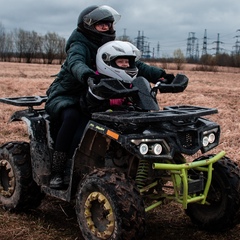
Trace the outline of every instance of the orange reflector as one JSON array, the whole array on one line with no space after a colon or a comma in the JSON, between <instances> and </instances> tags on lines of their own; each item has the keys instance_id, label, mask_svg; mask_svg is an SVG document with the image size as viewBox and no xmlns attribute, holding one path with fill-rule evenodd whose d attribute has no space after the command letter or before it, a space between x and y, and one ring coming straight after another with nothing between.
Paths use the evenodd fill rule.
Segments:
<instances>
[{"instance_id":1,"label":"orange reflector","mask_svg":"<svg viewBox=\"0 0 240 240\"><path fill-rule=\"evenodd\" d=\"M111 137L117 140L118 140L119 136L120 135L110 130L107 130L106 134Z\"/></svg>"}]
</instances>

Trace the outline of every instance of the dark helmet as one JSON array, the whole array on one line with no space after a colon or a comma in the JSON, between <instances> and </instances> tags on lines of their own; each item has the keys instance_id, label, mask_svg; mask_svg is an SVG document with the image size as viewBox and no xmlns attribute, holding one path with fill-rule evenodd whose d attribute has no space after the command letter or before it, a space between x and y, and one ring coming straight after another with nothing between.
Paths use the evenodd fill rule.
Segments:
<instances>
[{"instance_id":1,"label":"dark helmet","mask_svg":"<svg viewBox=\"0 0 240 240\"><path fill-rule=\"evenodd\" d=\"M84 16L88 14L93 11L93 10L98 8L98 6L96 5L92 5L94 6L90 6L84 9L80 14L78 18L77 26L78 24L78 26L83 25L84 21L83 20Z\"/></svg>"},{"instance_id":2,"label":"dark helmet","mask_svg":"<svg viewBox=\"0 0 240 240\"><path fill-rule=\"evenodd\" d=\"M78 18L78 22L77 23L78 27L78 31L82 32L88 38L99 46L107 42L115 39L115 31L113 27L113 23L114 24L119 20L121 16L120 15L117 11L110 7L105 5L101 6L98 6L94 5L89 7L88 7L81 12ZM107 22L112 23L110 28L109 30L104 32L100 32L95 29L95 24L99 22Z\"/></svg>"}]
</instances>

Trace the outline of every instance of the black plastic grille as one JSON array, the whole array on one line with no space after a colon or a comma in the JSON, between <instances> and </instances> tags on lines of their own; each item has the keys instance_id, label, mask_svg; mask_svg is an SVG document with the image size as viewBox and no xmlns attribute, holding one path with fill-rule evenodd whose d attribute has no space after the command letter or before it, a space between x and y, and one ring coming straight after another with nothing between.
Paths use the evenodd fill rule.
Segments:
<instances>
[{"instance_id":1,"label":"black plastic grille","mask_svg":"<svg viewBox=\"0 0 240 240\"><path fill-rule=\"evenodd\" d=\"M195 148L196 148L196 144L198 144L198 139L197 132L193 131L189 131L187 132L178 132L178 137L182 148L185 149L191 150Z\"/></svg>"}]
</instances>

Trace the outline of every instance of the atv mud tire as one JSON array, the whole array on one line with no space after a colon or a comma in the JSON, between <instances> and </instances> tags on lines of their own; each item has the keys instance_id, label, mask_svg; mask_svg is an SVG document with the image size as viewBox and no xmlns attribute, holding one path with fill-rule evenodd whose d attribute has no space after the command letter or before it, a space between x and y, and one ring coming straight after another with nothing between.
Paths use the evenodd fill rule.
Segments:
<instances>
[{"instance_id":1,"label":"atv mud tire","mask_svg":"<svg viewBox=\"0 0 240 240\"><path fill-rule=\"evenodd\" d=\"M225 231L234 226L237 220L240 203L240 170L236 163L232 161L228 157L224 157L217 162L213 164L212 182L209 191L207 198L207 204L203 205L195 203L189 204L186 213L191 219L194 224L198 225L200 229L209 231L213 232L220 231ZM196 161L206 159L206 157L202 157L193 161Z\"/></svg>"},{"instance_id":2,"label":"atv mud tire","mask_svg":"<svg viewBox=\"0 0 240 240\"><path fill-rule=\"evenodd\" d=\"M121 174L112 169L96 169L82 180L77 194L76 205L76 212L80 228L84 239L92 240L109 239L107 240L134 239L140 239L143 237L145 229L145 212L143 202L139 192L135 186L133 181L126 179L124 174Z\"/></svg>"},{"instance_id":3,"label":"atv mud tire","mask_svg":"<svg viewBox=\"0 0 240 240\"><path fill-rule=\"evenodd\" d=\"M30 155L29 144L25 142L10 142L5 144L0 147L0 204L4 209L9 210L24 210L37 207L40 205L43 195L40 190L36 183L32 180L31 162Z\"/></svg>"}]
</instances>

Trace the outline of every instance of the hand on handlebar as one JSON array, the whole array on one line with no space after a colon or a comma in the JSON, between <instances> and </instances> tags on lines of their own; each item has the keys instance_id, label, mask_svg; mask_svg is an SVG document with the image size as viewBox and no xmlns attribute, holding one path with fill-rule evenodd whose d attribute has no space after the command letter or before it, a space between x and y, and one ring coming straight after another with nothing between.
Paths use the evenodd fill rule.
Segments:
<instances>
[{"instance_id":1,"label":"hand on handlebar","mask_svg":"<svg viewBox=\"0 0 240 240\"><path fill-rule=\"evenodd\" d=\"M173 81L175 77L174 74L166 74L160 79L162 83L164 83L169 84L173 82L171 81Z\"/></svg>"},{"instance_id":2,"label":"hand on handlebar","mask_svg":"<svg viewBox=\"0 0 240 240\"><path fill-rule=\"evenodd\" d=\"M95 84L98 84L100 81L102 77L101 75L94 74L90 74L92 75L88 76L88 82L91 81Z\"/></svg>"}]
</instances>

